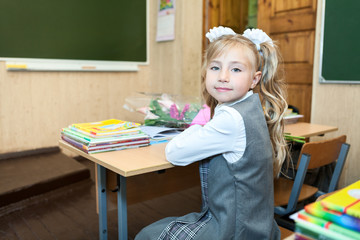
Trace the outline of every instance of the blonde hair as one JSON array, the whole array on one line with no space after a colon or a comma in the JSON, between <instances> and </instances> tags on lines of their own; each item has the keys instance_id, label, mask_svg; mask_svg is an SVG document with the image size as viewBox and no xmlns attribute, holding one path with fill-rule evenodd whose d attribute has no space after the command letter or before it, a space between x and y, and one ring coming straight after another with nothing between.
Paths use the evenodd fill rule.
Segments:
<instances>
[{"instance_id":1,"label":"blonde hair","mask_svg":"<svg viewBox=\"0 0 360 240\"><path fill-rule=\"evenodd\" d=\"M238 34L234 35L225 35L210 43L209 46L204 55L203 63L201 73L201 78L202 94L206 104L211 108L211 117L213 116L215 107L218 103L216 99L211 96L207 91L205 85L206 73L208 65L213 59L234 46L248 47L253 56L254 71L261 71L262 75L258 85L259 85L259 91L266 121L268 126L269 133L273 150L273 162L274 176L278 176L285 159L287 159L287 145L284 136L284 127L283 118L287 108L286 95L286 86L282 76L283 71L279 69L279 64L281 60L281 56L279 52L278 47L274 44L267 42L260 44L260 51L257 50L256 45L247 38L246 38Z\"/></svg>"}]
</instances>

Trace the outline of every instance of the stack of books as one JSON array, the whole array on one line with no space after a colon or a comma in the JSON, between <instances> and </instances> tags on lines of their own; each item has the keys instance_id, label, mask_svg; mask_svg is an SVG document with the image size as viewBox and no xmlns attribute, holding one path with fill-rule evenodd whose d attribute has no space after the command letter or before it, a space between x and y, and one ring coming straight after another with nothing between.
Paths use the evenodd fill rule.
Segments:
<instances>
[{"instance_id":1,"label":"stack of books","mask_svg":"<svg viewBox=\"0 0 360 240\"><path fill-rule=\"evenodd\" d=\"M68 143L86 153L97 153L109 151L121 150L131 148L135 148L149 145L149 136L141 131L139 123L124 121L115 119L103 120L105 121L73 124L61 130L61 138Z\"/></svg>"},{"instance_id":2,"label":"stack of books","mask_svg":"<svg viewBox=\"0 0 360 240\"><path fill-rule=\"evenodd\" d=\"M357 181L349 186L336 192L333 194L317 202L315 202L305 206L305 208L292 216L296 224L296 229L295 239L325 239L338 240L343 239L348 240L360 239L360 181Z\"/></svg>"}]
</instances>

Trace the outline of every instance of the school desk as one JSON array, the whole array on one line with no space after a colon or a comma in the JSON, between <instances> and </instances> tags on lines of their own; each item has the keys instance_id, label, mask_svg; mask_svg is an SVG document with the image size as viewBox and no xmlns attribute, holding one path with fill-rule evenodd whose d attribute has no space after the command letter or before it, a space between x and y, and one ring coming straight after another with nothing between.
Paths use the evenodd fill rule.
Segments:
<instances>
[{"instance_id":1,"label":"school desk","mask_svg":"<svg viewBox=\"0 0 360 240\"><path fill-rule=\"evenodd\" d=\"M99 233L100 239L107 239L107 221L106 188L106 168L116 173L119 177L117 197L118 211L118 233L119 239L127 240L127 213L126 190L126 177L147 173L170 168L174 166L165 159L165 149L166 143L157 144L146 147L101 153L92 154L88 154L68 144L64 140L59 141L60 146L84 157L96 163L97 183L97 194L99 209ZM285 126L285 131L295 136L302 136L307 137L314 136L337 130L336 127L327 126L305 123L296 123Z\"/></svg>"},{"instance_id":2,"label":"school desk","mask_svg":"<svg viewBox=\"0 0 360 240\"><path fill-rule=\"evenodd\" d=\"M326 133L336 131L338 130L338 128L333 126L322 125L309 123L301 122L297 122L299 123L285 125L285 129L283 130L287 133L290 133L291 135L296 136L307 137L305 138L316 136L323 135Z\"/></svg>"},{"instance_id":3,"label":"school desk","mask_svg":"<svg viewBox=\"0 0 360 240\"><path fill-rule=\"evenodd\" d=\"M174 166L165 159L165 149L166 143L162 143L140 148L92 154L88 154L68 144L64 141L60 139L59 146L64 148L82 156L96 163L97 184L97 194L99 210L99 235L100 239L107 239L107 207L106 203L107 199L106 194L106 168L116 173L119 177L117 197L118 213L118 238L122 240L128 240L127 225L127 212L126 189L126 177L147 173L170 168Z\"/></svg>"}]
</instances>

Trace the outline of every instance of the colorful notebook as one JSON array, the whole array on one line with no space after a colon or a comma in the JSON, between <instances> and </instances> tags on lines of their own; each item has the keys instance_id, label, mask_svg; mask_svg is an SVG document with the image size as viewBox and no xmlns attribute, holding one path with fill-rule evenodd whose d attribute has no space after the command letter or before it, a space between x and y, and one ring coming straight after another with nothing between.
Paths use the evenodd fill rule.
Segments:
<instances>
[{"instance_id":1,"label":"colorful notebook","mask_svg":"<svg viewBox=\"0 0 360 240\"><path fill-rule=\"evenodd\" d=\"M127 134L123 134L110 136L99 138L95 138L70 129L71 128L63 128L61 134L66 136L72 139L84 144L88 146L93 146L104 143L110 143L129 140L140 139L149 138L149 137L146 133L141 132L134 134L135 133Z\"/></svg>"},{"instance_id":2,"label":"colorful notebook","mask_svg":"<svg viewBox=\"0 0 360 240\"><path fill-rule=\"evenodd\" d=\"M146 146L150 145L149 144L149 139L142 140L138 140L127 142L120 143L116 144L107 144L99 146L93 147L89 147L83 144L73 140L63 135L62 139L71 145L86 153L90 154L97 153L113 151L121 150Z\"/></svg>"},{"instance_id":3,"label":"colorful notebook","mask_svg":"<svg viewBox=\"0 0 360 240\"><path fill-rule=\"evenodd\" d=\"M352 240L359 239L347 235L337 230L334 230L334 224L330 229L329 226L323 227L324 223L321 222L321 218L319 221L312 219L311 220L307 218L306 220L302 219L300 214L305 212L303 210L299 212L292 215L291 216L292 219L296 222L295 229L296 234L295 239L311 239L334 240Z\"/></svg>"},{"instance_id":4,"label":"colorful notebook","mask_svg":"<svg viewBox=\"0 0 360 240\"><path fill-rule=\"evenodd\" d=\"M358 218L360 218L360 180L344 188L325 198L321 201L322 206L328 209L329 209L344 213L351 216Z\"/></svg>"},{"instance_id":5,"label":"colorful notebook","mask_svg":"<svg viewBox=\"0 0 360 240\"><path fill-rule=\"evenodd\" d=\"M92 137L101 137L119 134L126 134L140 131L140 127L139 129L140 124L138 123L113 119L108 119L110 120L106 120L97 122L83 123L73 124L68 127L72 130L79 132Z\"/></svg>"},{"instance_id":6,"label":"colorful notebook","mask_svg":"<svg viewBox=\"0 0 360 240\"><path fill-rule=\"evenodd\" d=\"M322 227L326 229L329 229L338 233L345 235L354 239L360 239L360 232L352 230L337 224L331 221L328 221L322 218L317 217L307 213L304 209L298 213L298 218L311 223Z\"/></svg>"},{"instance_id":7,"label":"colorful notebook","mask_svg":"<svg viewBox=\"0 0 360 240\"><path fill-rule=\"evenodd\" d=\"M352 230L360 232L360 219L346 214L338 211L328 209L323 207L321 203L322 202L315 202L306 206L305 207L305 212L314 216L325 220L326 221L330 221L334 223Z\"/></svg>"}]
</instances>

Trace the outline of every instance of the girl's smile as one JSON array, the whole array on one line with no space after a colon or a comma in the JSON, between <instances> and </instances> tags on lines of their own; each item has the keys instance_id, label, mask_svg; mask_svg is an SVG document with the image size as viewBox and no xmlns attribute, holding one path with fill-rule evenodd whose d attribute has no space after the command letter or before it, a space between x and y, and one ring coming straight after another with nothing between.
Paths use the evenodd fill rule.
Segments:
<instances>
[{"instance_id":1,"label":"girl's smile","mask_svg":"<svg viewBox=\"0 0 360 240\"><path fill-rule=\"evenodd\" d=\"M219 92L225 92L230 91L233 89L222 87L215 87L215 89Z\"/></svg>"}]
</instances>

